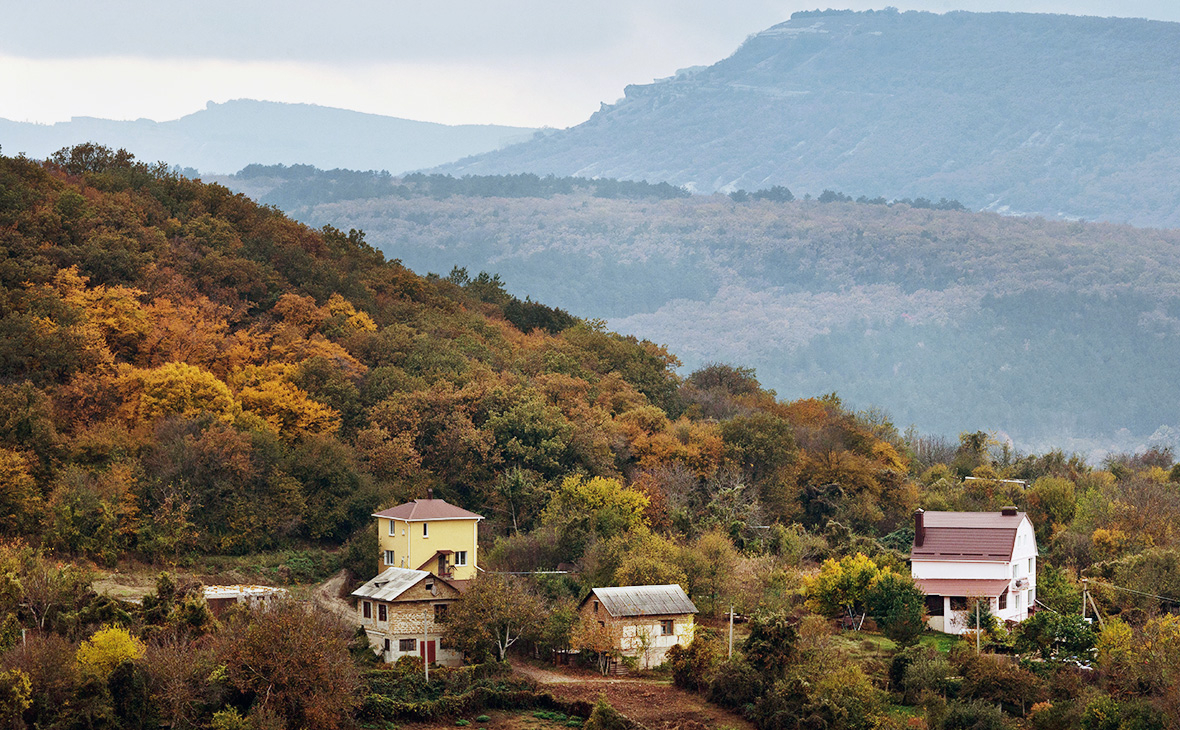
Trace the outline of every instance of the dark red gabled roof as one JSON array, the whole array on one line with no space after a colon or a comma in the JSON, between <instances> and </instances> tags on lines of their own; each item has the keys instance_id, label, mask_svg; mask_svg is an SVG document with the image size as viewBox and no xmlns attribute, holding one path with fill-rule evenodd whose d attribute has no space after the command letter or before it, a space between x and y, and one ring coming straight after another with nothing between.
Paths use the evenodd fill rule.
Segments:
<instances>
[{"instance_id":1,"label":"dark red gabled roof","mask_svg":"<svg viewBox=\"0 0 1180 730\"><path fill-rule=\"evenodd\" d=\"M1005 514L1001 512L923 512L925 537L922 546L912 545L911 560L933 561L1008 562L1012 560L1018 528L1027 517L1025 513Z\"/></svg>"},{"instance_id":2,"label":"dark red gabled roof","mask_svg":"<svg viewBox=\"0 0 1180 730\"><path fill-rule=\"evenodd\" d=\"M412 502L406 503L372 514L377 517L407 521L441 520L460 519L473 519L480 520L484 517L448 503L441 499L416 499Z\"/></svg>"}]
</instances>

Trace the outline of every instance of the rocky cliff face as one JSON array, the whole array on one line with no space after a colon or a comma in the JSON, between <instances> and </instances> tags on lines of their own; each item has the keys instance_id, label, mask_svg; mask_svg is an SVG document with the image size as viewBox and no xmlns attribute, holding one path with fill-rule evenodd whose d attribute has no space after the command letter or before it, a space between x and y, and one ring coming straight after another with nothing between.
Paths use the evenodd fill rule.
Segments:
<instances>
[{"instance_id":1,"label":"rocky cliff face","mask_svg":"<svg viewBox=\"0 0 1180 730\"><path fill-rule=\"evenodd\" d=\"M689 69L651 84L627 87L624 98L574 128L439 168L458 175L526 172L662 180L705 192L787 185L799 195L834 189L858 196L957 198L972 208L1167 226L1180 224L1180 78L1170 71L1180 65L1180 23L1025 14L928 13L884 11L797 13L791 20L750 37L733 55L709 67Z\"/></svg>"}]
</instances>

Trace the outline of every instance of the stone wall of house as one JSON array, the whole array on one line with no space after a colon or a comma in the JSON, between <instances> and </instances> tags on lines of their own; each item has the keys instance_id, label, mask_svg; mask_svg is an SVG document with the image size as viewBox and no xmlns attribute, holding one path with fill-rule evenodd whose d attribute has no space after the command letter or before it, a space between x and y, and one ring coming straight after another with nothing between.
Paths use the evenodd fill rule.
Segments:
<instances>
[{"instance_id":1,"label":"stone wall of house","mask_svg":"<svg viewBox=\"0 0 1180 730\"><path fill-rule=\"evenodd\" d=\"M594 609L595 599L592 595L579 610L583 620L598 621L609 629L622 656L635 657L641 667L646 668L664 663L668 650L675 645L688 645L695 634L695 621L692 614L659 615L636 617L612 617L601 604L596 613ZM672 634L662 634L662 622L666 620L672 620Z\"/></svg>"}]
</instances>

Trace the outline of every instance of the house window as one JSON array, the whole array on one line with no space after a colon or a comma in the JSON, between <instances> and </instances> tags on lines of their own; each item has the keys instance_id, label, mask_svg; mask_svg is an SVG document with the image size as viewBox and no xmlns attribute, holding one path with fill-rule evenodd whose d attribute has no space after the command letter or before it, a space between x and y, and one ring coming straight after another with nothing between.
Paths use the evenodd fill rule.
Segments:
<instances>
[{"instance_id":1,"label":"house window","mask_svg":"<svg viewBox=\"0 0 1180 730\"><path fill-rule=\"evenodd\" d=\"M378 603L378 621L384 622L388 620L388 615L387 608L386 604Z\"/></svg>"},{"instance_id":2,"label":"house window","mask_svg":"<svg viewBox=\"0 0 1180 730\"><path fill-rule=\"evenodd\" d=\"M410 638L408 639L399 639L399 643L398 650L401 652L412 652L416 651L417 647L415 638Z\"/></svg>"},{"instance_id":3,"label":"house window","mask_svg":"<svg viewBox=\"0 0 1180 730\"><path fill-rule=\"evenodd\" d=\"M661 620L660 623L661 634L666 636L674 634L674 624L673 620L670 619L666 620Z\"/></svg>"},{"instance_id":4,"label":"house window","mask_svg":"<svg viewBox=\"0 0 1180 730\"><path fill-rule=\"evenodd\" d=\"M429 537L428 536L428 523L424 522L423 525L423 529L422 536L425 538Z\"/></svg>"},{"instance_id":5,"label":"house window","mask_svg":"<svg viewBox=\"0 0 1180 730\"><path fill-rule=\"evenodd\" d=\"M1013 563L1012 568L1012 578L1014 579L1018 577L1018 565Z\"/></svg>"},{"instance_id":6,"label":"house window","mask_svg":"<svg viewBox=\"0 0 1180 730\"><path fill-rule=\"evenodd\" d=\"M594 601L593 606L593 613L597 614L599 610L599 603L598 601Z\"/></svg>"},{"instance_id":7,"label":"house window","mask_svg":"<svg viewBox=\"0 0 1180 730\"><path fill-rule=\"evenodd\" d=\"M389 524L389 536L396 536L396 525L394 521L390 519Z\"/></svg>"},{"instance_id":8,"label":"house window","mask_svg":"<svg viewBox=\"0 0 1180 730\"><path fill-rule=\"evenodd\" d=\"M445 622L448 606L445 604L436 604L434 607L434 618L436 623L440 623Z\"/></svg>"},{"instance_id":9,"label":"house window","mask_svg":"<svg viewBox=\"0 0 1180 730\"><path fill-rule=\"evenodd\" d=\"M944 616L944 600L942 595L930 595L926 597L926 605L928 616Z\"/></svg>"},{"instance_id":10,"label":"house window","mask_svg":"<svg viewBox=\"0 0 1180 730\"><path fill-rule=\"evenodd\" d=\"M1001 593L998 599L998 610L1006 610L1008 605L1008 595L1009 591L1005 590L1003 593Z\"/></svg>"},{"instance_id":11,"label":"house window","mask_svg":"<svg viewBox=\"0 0 1180 730\"><path fill-rule=\"evenodd\" d=\"M362 610L363 618L368 619L372 619L372 604L368 601L363 601L362 604Z\"/></svg>"},{"instance_id":12,"label":"house window","mask_svg":"<svg viewBox=\"0 0 1180 730\"><path fill-rule=\"evenodd\" d=\"M466 566L467 562L467 551L458 551L454 553L455 559L454 565L458 566Z\"/></svg>"},{"instance_id":13,"label":"house window","mask_svg":"<svg viewBox=\"0 0 1180 730\"><path fill-rule=\"evenodd\" d=\"M952 611L963 611L967 610L967 599L963 596L952 596L950 599L950 607Z\"/></svg>"},{"instance_id":14,"label":"house window","mask_svg":"<svg viewBox=\"0 0 1180 730\"><path fill-rule=\"evenodd\" d=\"M391 641L389 638L385 638L383 644L383 652L389 652L391 648Z\"/></svg>"},{"instance_id":15,"label":"house window","mask_svg":"<svg viewBox=\"0 0 1180 730\"><path fill-rule=\"evenodd\" d=\"M1033 573L1034 569L1034 558L1029 558L1028 561L1028 571L1030 575Z\"/></svg>"},{"instance_id":16,"label":"house window","mask_svg":"<svg viewBox=\"0 0 1180 730\"><path fill-rule=\"evenodd\" d=\"M386 550L384 559L385 565L390 566L395 565L395 554L393 550Z\"/></svg>"},{"instance_id":17,"label":"house window","mask_svg":"<svg viewBox=\"0 0 1180 730\"><path fill-rule=\"evenodd\" d=\"M603 621L599 621L598 623L600 627L605 627L605 622Z\"/></svg>"}]
</instances>

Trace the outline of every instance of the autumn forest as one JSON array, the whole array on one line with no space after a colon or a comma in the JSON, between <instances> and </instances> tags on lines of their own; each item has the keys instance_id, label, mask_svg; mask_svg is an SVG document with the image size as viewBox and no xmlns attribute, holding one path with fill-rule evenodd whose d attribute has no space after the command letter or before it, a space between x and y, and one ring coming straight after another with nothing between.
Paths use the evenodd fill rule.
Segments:
<instances>
[{"instance_id":1,"label":"autumn forest","mask_svg":"<svg viewBox=\"0 0 1180 730\"><path fill-rule=\"evenodd\" d=\"M575 606L593 586L680 583L699 608L701 629L691 645L653 673L760 728L1165 728L1180 722L1180 622L1173 613L1180 588L1180 470L1167 448L1111 456L1098 465L1059 450L1028 454L975 430L952 439L897 427L882 409L855 409L835 393L784 401L740 363L712 363L681 376L677 356L659 344L610 332L603 322L508 293L500 276L456 267L446 275L419 275L374 249L359 230L312 229L245 197L97 145L79 145L44 161L0 156L0 693L0 723L16 727L335 728L474 716L487 707L561 711L589 727L634 727L607 705L566 705L501 665L484 626L512 615L522 656L599 648L578 624ZM354 585L375 575L377 548L371 513L428 494L481 514L481 576L447 630L473 666L421 677L413 663L378 669L364 639L323 612L290 601L268 612L213 618L189 576L221 569L256 582L309 586L343 568ZM907 570L913 510L997 510L1011 503L1030 514L1041 554L1038 598L1047 609L1016 629L985 619L984 647L923 632L924 603ZM95 591L96 576L132 569L157 576L153 589L135 603ZM720 630L730 606L743 618L736 653L728 658ZM1081 621L1082 578L1088 578L1102 625ZM504 576L561 568L568 572L517 580ZM257 556L280 556L268 573Z\"/></svg>"}]
</instances>

